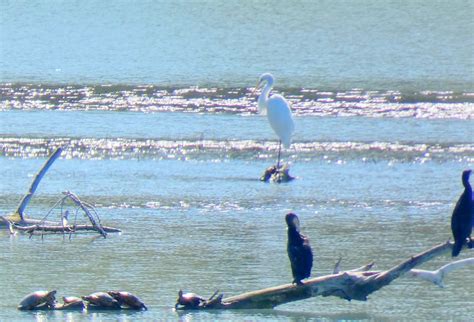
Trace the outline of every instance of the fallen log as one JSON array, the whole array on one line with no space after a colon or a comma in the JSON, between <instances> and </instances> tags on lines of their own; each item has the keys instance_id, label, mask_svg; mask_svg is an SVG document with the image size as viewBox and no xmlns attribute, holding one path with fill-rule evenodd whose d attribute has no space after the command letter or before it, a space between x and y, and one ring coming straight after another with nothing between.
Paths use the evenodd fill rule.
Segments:
<instances>
[{"instance_id":1,"label":"fallen log","mask_svg":"<svg viewBox=\"0 0 474 322\"><path fill-rule=\"evenodd\" d=\"M97 232L105 238L108 232L121 232L121 230L116 228L102 226L100 219L93 205L81 200L74 193L67 191L63 192L64 197L54 205L48 213L41 219L27 218L24 213L26 208L33 196L41 180L53 163L61 154L63 148L57 148L51 155L35 176L27 192L21 200L17 209L14 213L6 216L0 216L0 226L7 226L11 234L15 234L18 231L30 233L30 236L37 232L44 234L45 232L58 233L75 233L81 231L92 231ZM77 209L80 209L89 220L92 225L76 223L68 224L67 217L68 211L63 212L63 206L68 199L76 206L76 218L77 216ZM46 220L56 205L61 205L61 222Z\"/></svg>"},{"instance_id":2,"label":"fallen log","mask_svg":"<svg viewBox=\"0 0 474 322\"><path fill-rule=\"evenodd\" d=\"M46 232L57 233L74 233L80 231L95 231L100 233L99 229L93 225L82 224L74 225L63 226L53 225L41 225L37 224L33 225L23 226L12 223L13 229L28 233L36 233L34 232L42 233ZM102 230L107 233L116 233L121 232L121 230L113 227L101 226Z\"/></svg>"},{"instance_id":3,"label":"fallen log","mask_svg":"<svg viewBox=\"0 0 474 322\"><path fill-rule=\"evenodd\" d=\"M388 270L384 271L369 271L364 269L371 269L372 263L358 269L312 278L305 281L303 285L287 284L249 292L227 298L223 298L222 294L218 297L219 301L203 301L199 306L192 309L267 309L274 308L279 305L318 296L333 296L348 300L366 301L370 294L389 284L397 278L408 272L413 268L434 258L450 251L453 246L453 242L447 241L421 253L417 254ZM183 310L189 309L185 306L176 307Z\"/></svg>"}]
</instances>

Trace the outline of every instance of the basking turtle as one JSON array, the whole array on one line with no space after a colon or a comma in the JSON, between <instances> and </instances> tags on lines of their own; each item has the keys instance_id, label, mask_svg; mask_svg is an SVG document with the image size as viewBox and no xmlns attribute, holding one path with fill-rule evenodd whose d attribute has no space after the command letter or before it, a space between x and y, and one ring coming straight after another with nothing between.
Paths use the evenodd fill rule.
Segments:
<instances>
[{"instance_id":1,"label":"basking turtle","mask_svg":"<svg viewBox=\"0 0 474 322\"><path fill-rule=\"evenodd\" d=\"M183 293L181 289L180 291L179 289L177 302L175 306L176 310L180 304L184 309L196 309L203 305L205 302L206 304L206 299L194 293Z\"/></svg>"},{"instance_id":2,"label":"basking turtle","mask_svg":"<svg viewBox=\"0 0 474 322\"><path fill-rule=\"evenodd\" d=\"M69 297L63 297L63 303L62 305L58 305L54 308L60 310L79 309L84 309L85 307L84 301L79 297L71 296L67 296Z\"/></svg>"},{"instance_id":3,"label":"basking turtle","mask_svg":"<svg viewBox=\"0 0 474 322\"><path fill-rule=\"evenodd\" d=\"M43 308L47 307L48 308L54 308L56 299L55 298L56 290L51 291L37 291L29 294L24 297L19 304L18 307L19 310L31 310Z\"/></svg>"},{"instance_id":4,"label":"basking turtle","mask_svg":"<svg viewBox=\"0 0 474 322\"><path fill-rule=\"evenodd\" d=\"M66 296L68 297L63 297L63 302L66 304L70 304L79 302L83 302L83 301L80 297L72 296Z\"/></svg>"},{"instance_id":5,"label":"basking turtle","mask_svg":"<svg viewBox=\"0 0 474 322\"><path fill-rule=\"evenodd\" d=\"M129 292L123 291L108 291L107 293L120 303L120 305L122 305L126 306L131 309L135 309L139 310L142 309L147 310L147 308L142 300L133 294Z\"/></svg>"},{"instance_id":6,"label":"basking turtle","mask_svg":"<svg viewBox=\"0 0 474 322\"><path fill-rule=\"evenodd\" d=\"M103 292L96 292L86 296L84 296L81 298L89 303L89 307L97 308L110 309L119 309L121 308L120 303L107 293Z\"/></svg>"}]
</instances>

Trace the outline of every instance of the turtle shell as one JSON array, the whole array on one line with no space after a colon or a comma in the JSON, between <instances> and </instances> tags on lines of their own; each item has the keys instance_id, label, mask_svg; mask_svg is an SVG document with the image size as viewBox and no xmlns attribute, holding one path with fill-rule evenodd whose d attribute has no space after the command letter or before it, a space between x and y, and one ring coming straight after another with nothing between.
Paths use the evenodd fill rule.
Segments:
<instances>
[{"instance_id":1,"label":"turtle shell","mask_svg":"<svg viewBox=\"0 0 474 322\"><path fill-rule=\"evenodd\" d=\"M181 305L186 308L197 308L203 303L207 300L204 298L194 293L183 293L181 290L178 295L177 303L175 307L177 307L177 305Z\"/></svg>"},{"instance_id":2,"label":"turtle shell","mask_svg":"<svg viewBox=\"0 0 474 322\"><path fill-rule=\"evenodd\" d=\"M83 302L83 301L80 297L72 296L66 296L68 297L63 297L63 302L66 304L81 302Z\"/></svg>"},{"instance_id":3,"label":"turtle shell","mask_svg":"<svg viewBox=\"0 0 474 322\"><path fill-rule=\"evenodd\" d=\"M106 308L120 308L120 303L107 293L103 292L96 292L81 298L88 302L90 302L88 303L97 307Z\"/></svg>"},{"instance_id":4,"label":"turtle shell","mask_svg":"<svg viewBox=\"0 0 474 322\"><path fill-rule=\"evenodd\" d=\"M133 294L129 292L123 291L108 291L110 292L106 292L121 304L119 305L124 305L132 309L143 309L147 310L147 308L142 300Z\"/></svg>"},{"instance_id":5,"label":"turtle shell","mask_svg":"<svg viewBox=\"0 0 474 322\"><path fill-rule=\"evenodd\" d=\"M31 310L36 309L43 306L53 307L55 303L55 298L56 290L51 291L37 291L29 294L24 297L20 302L18 306L18 310Z\"/></svg>"},{"instance_id":6,"label":"turtle shell","mask_svg":"<svg viewBox=\"0 0 474 322\"><path fill-rule=\"evenodd\" d=\"M55 306L55 310L80 310L84 309L85 306L84 302L81 298L73 296L69 296L67 297L63 297L63 304L58 304Z\"/></svg>"}]
</instances>

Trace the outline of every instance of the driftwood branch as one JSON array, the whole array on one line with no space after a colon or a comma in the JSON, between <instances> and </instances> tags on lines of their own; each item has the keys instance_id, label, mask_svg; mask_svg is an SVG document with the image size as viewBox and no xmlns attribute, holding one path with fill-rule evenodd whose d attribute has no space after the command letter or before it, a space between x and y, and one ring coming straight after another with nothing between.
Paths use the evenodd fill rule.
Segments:
<instances>
[{"instance_id":1,"label":"driftwood branch","mask_svg":"<svg viewBox=\"0 0 474 322\"><path fill-rule=\"evenodd\" d=\"M63 194L70 198L75 204L81 208L88 217L94 228L105 238L107 234L107 232L105 231L100 223L100 221L95 219L93 215L91 213L89 209L93 209L94 208L90 205L82 201L74 194L68 191L64 192L63 193Z\"/></svg>"},{"instance_id":2,"label":"driftwood branch","mask_svg":"<svg viewBox=\"0 0 474 322\"><path fill-rule=\"evenodd\" d=\"M34 232L42 233L46 232L57 233L74 233L80 231L95 231L99 232L96 226L92 225L83 224L75 225L64 226L52 225L41 225L37 224L35 225L23 226L17 225L13 223L12 225L13 229L24 232L29 233L36 233ZM103 231L109 233L114 233L121 232L121 230L113 227L101 226Z\"/></svg>"},{"instance_id":3,"label":"driftwood branch","mask_svg":"<svg viewBox=\"0 0 474 322\"><path fill-rule=\"evenodd\" d=\"M384 271L366 271L372 267L373 263L369 264L358 269L314 278L306 280L303 285L299 286L292 284L287 284L245 293L239 295L226 298L221 297L220 301L203 301L198 307L192 309L264 309L273 308L279 305L318 296L335 296L343 299L350 300L366 301L370 294L389 284L396 279L409 271L415 267L447 252L452 249L453 243L448 241L416 255L408 259L388 270ZM177 309L188 309L185 305Z\"/></svg>"},{"instance_id":4,"label":"driftwood branch","mask_svg":"<svg viewBox=\"0 0 474 322\"><path fill-rule=\"evenodd\" d=\"M78 196L68 191L63 193L65 196L53 206L49 212L45 215L43 219L26 218L24 212L35 192L41 180L56 159L58 159L62 152L62 148L58 148L51 154L45 163L35 176L27 192L20 202L16 211L12 214L5 216L0 216L0 226L7 226L11 234L15 234L17 231L28 232L32 235L36 232L46 233L47 232L55 233L53 232L74 233L80 231L95 231L99 233L105 238L108 232L120 232L119 229L111 227L103 227L100 222L100 219L93 205L80 200ZM66 200L72 201L89 219L91 225L85 224L77 224L69 225L67 219L67 210L63 214L62 208ZM62 218L60 222L46 220L54 208L59 202L61 205L61 214Z\"/></svg>"},{"instance_id":5,"label":"driftwood branch","mask_svg":"<svg viewBox=\"0 0 474 322\"><path fill-rule=\"evenodd\" d=\"M50 167L54 162L62 153L62 148L57 148L51 155L40 170L36 175L29 189L27 194L21 200L16 212L20 217L21 220L24 220L24 211L29 203L39 184L42 179Z\"/></svg>"},{"instance_id":6,"label":"driftwood branch","mask_svg":"<svg viewBox=\"0 0 474 322\"><path fill-rule=\"evenodd\" d=\"M474 258L468 258L449 263L441 267L436 270L430 271L431 270L412 269L408 272L408 276L417 277L423 280L429 281L442 288L444 287L444 277L450 272L468 265L474 265Z\"/></svg>"},{"instance_id":7,"label":"driftwood branch","mask_svg":"<svg viewBox=\"0 0 474 322\"><path fill-rule=\"evenodd\" d=\"M67 220L60 222L49 221L45 220L47 216L41 220L35 219L24 219L23 221L17 222L12 221L5 217L1 218L8 226L11 234L15 234L17 230L32 235L36 233L40 234L49 233L67 233L69 234L86 231L92 231L100 233L105 239L108 233L112 233L121 232L121 230L113 227L102 226L93 205L80 200L75 194L69 191L63 192L65 196L55 204L59 203L63 204L65 200L71 200L88 218L91 224L69 224Z\"/></svg>"}]
</instances>

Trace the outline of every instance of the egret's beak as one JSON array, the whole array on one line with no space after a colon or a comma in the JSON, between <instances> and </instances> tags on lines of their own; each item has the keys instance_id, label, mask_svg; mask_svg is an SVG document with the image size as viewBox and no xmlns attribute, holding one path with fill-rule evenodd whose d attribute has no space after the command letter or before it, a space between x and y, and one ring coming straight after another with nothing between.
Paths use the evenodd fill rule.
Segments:
<instances>
[{"instance_id":1,"label":"egret's beak","mask_svg":"<svg viewBox=\"0 0 474 322\"><path fill-rule=\"evenodd\" d=\"M256 85L255 86L255 87L251 93L251 97L252 96L258 91L260 85L260 81L257 81Z\"/></svg>"}]
</instances>

